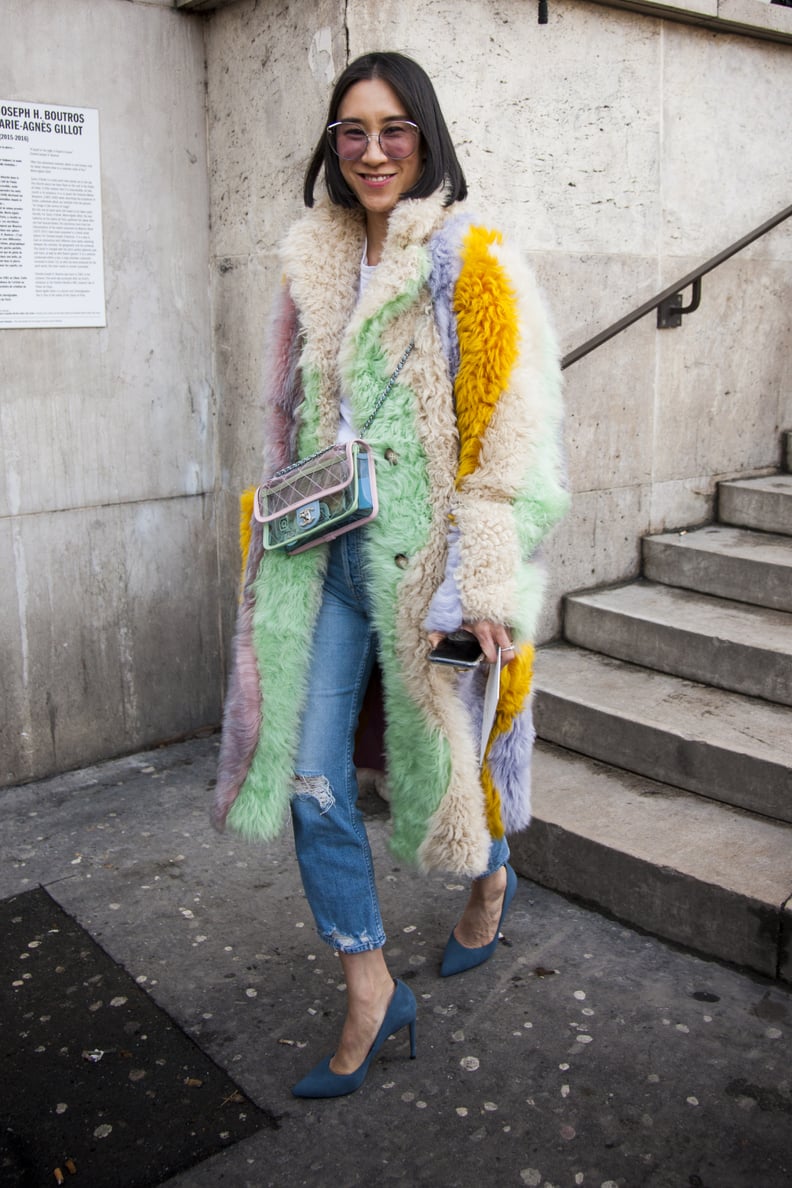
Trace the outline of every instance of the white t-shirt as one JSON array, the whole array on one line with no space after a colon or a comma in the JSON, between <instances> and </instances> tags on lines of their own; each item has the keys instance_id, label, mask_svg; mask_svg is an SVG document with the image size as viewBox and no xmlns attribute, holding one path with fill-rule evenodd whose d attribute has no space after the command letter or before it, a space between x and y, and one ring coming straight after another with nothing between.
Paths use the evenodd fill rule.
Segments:
<instances>
[{"instance_id":1,"label":"white t-shirt","mask_svg":"<svg viewBox=\"0 0 792 1188\"><path fill-rule=\"evenodd\" d=\"M342 443L352 440L358 436L354 423L348 392L342 388L339 412L340 414L337 442ZM377 265L369 265L367 261L367 244L366 242L361 260L358 296L358 302L362 296L376 269Z\"/></svg>"}]
</instances>

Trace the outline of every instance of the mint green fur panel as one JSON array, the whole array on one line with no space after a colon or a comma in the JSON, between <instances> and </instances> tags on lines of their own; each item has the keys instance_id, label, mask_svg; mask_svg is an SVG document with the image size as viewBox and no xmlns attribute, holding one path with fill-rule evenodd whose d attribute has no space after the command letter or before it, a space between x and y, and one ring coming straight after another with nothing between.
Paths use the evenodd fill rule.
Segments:
<instances>
[{"instance_id":1,"label":"mint green fur panel","mask_svg":"<svg viewBox=\"0 0 792 1188\"><path fill-rule=\"evenodd\" d=\"M321 377L319 371L316 367L306 365L301 368L304 397L303 401L295 411L300 424L298 436L298 457L303 458L308 457L316 452L319 448L319 433L318 396L321 385Z\"/></svg>"},{"instance_id":2,"label":"mint green fur panel","mask_svg":"<svg viewBox=\"0 0 792 1188\"><path fill-rule=\"evenodd\" d=\"M311 639L320 604L323 571L326 566L326 550L319 549L292 556L281 550L265 553L256 578L253 635L259 670L262 707L262 730L248 774L228 817L228 824L247 838L270 840L278 835L283 826L293 784L293 766L299 739L299 720L307 692L310 653L305 641ZM303 381L306 398L301 407L300 453L307 455L316 449L318 427L315 412L319 377L316 369L304 368Z\"/></svg>"},{"instance_id":3,"label":"mint green fur panel","mask_svg":"<svg viewBox=\"0 0 792 1188\"><path fill-rule=\"evenodd\" d=\"M545 587L544 566L529 561L549 532L563 517L568 509L571 497L563 484L563 460L561 436L562 406L560 384L548 385L547 399L550 407L544 426L544 434L538 441L520 491L514 499L513 511L522 562L517 573L517 602L521 612L512 624L518 637L532 639Z\"/></svg>"},{"instance_id":4,"label":"mint green fur panel","mask_svg":"<svg viewBox=\"0 0 792 1188\"><path fill-rule=\"evenodd\" d=\"M311 639L320 603L323 570L326 566L327 550L319 548L292 557L280 550L264 554L255 583L256 604L253 623L253 632L259 669L262 706L262 726L257 747L245 781L228 817L229 825L249 839L270 840L280 834L288 808L293 781L293 766L299 739L299 722L306 695L309 669L309 651L305 641Z\"/></svg>"},{"instance_id":5,"label":"mint green fur panel","mask_svg":"<svg viewBox=\"0 0 792 1188\"><path fill-rule=\"evenodd\" d=\"M345 376L352 390L352 402L358 426L363 427L391 376L382 341L383 330L393 319L410 308L416 301L429 275L430 263L428 252L421 248L417 254L420 270L403 291L382 306L375 315L364 322L356 337L353 361ZM414 398L406 402L397 400L397 388L394 388L378 413L370 433L366 435L368 440L380 431L383 418L389 418L393 423L395 408L408 415L409 428L415 431L413 408ZM410 345L407 336L400 346L399 355Z\"/></svg>"},{"instance_id":6,"label":"mint green fur panel","mask_svg":"<svg viewBox=\"0 0 792 1188\"><path fill-rule=\"evenodd\" d=\"M448 787L451 768L449 743L429 721L406 689L398 656L398 608L404 571L396 562L396 557L414 558L427 544L431 518L430 490L426 461L415 418L416 395L406 382L396 382L366 436L375 452L380 508L379 516L364 530L374 621L378 636L387 716L385 738L394 830L390 847L399 858L414 864L430 819ZM414 300L421 287L420 280L412 290L384 307L362 327L356 343L355 359L350 379L355 415L361 425L390 378L389 364L379 341L383 325Z\"/></svg>"},{"instance_id":7,"label":"mint green fur panel","mask_svg":"<svg viewBox=\"0 0 792 1188\"><path fill-rule=\"evenodd\" d=\"M430 730L414 704L408 697L401 682L391 681L383 674L388 710L385 738L388 757L388 785L393 811L393 830L390 840L390 848L396 857L413 865L417 864L418 851L426 836L428 824L448 787L451 775L451 760L449 742L437 731Z\"/></svg>"},{"instance_id":8,"label":"mint green fur panel","mask_svg":"<svg viewBox=\"0 0 792 1188\"><path fill-rule=\"evenodd\" d=\"M548 461L546 451L542 451L526 480L523 489L515 499L514 508L522 556L530 556L546 536L548 532L564 515L568 507L570 496L559 480L559 468L553 464L554 460Z\"/></svg>"},{"instance_id":9,"label":"mint green fur panel","mask_svg":"<svg viewBox=\"0 0 792 1188\"><path fill-rule=\"evenodd\" d=\"M393 438L400 462L395 467L378 459L378 481L381 501L381 515L364 530L366 557L371 578L372 613L378 636L386 712L385 746L388 759L388 777L394 829L390 846L399 857L414 864L430 819L447 788L450 776L450 756L447 741L427 722L424 713L407 692L397 651L399 642L398 607L404 572L395 561L396 556L414 556L426 543L427 525L413 516L416 509L415 491L426 486L425 470L408 464L409 446L419 454L415 439L409 443Z\"/></svg>"},{"instance_id":10,"label":"mint green fur panel","mask_svg":"<svg viewBox=\"0 0 792 1188\"><path fill-rule=\"evenodd\" d=\"M517 570L517 609L512 626L517 638L533 640L539 611L543 601L546 581L544 566L532 558L539 543L564 514L569 502L569 493L556 482L543 486L535 482L515 500L513 510L522 561Z\"/></svg>"}]
</instances>

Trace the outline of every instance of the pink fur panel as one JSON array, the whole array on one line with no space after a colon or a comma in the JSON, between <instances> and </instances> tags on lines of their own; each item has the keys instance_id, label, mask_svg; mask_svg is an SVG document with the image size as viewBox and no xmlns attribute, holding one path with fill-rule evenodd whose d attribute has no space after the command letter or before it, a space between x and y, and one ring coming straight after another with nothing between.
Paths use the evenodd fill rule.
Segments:
<instances>
[{"instance_id":1,"label":"pink fur panel","mask_svg":"<svg viewBox=\"0 0 792 1188\"><path fill-rule=\"evenodd\" d=\"M254 606L252 598L246 598L240 608L233 645L233 660L232 673L224 710L223 730L218 765L217 781L212 812L212 823L219 831L224 828L227 815L245 778L258 742L261 719L261 701L258 666L253 646L252 629Z\"/></svg>"},{"instance_id":2,"label":"pink fur panel","mask_svg":"<svg viewBox=\"0 0 792 1188\"><path fill-rule=\"evenodd\" d=\"M301 351L301 338L298 327L298 312L288 288L284 285L278 296L271 324L271 332L268 338L269 351L265 365L269 368L265 385L269 398L264 402L269 411L266 429L265 452L265 476L270 475L294 459L298 427L296 410L302 399L302 393L299 372L299 359Z\"/></svg>"}]
</instances>

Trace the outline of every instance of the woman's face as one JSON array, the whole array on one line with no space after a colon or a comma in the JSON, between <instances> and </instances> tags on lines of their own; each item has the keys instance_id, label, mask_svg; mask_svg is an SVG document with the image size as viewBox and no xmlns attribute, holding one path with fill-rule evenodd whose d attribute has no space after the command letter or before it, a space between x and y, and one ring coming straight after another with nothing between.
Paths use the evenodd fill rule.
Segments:
<instances>
[{"instance_id":1,"label":"woman's face","mask_svg":"<svg viewBox=\"0 0 792 1188\"><path fill-rule=\"evenodd\" d=\"M354 161L340 159L341 174L370 218L387 217L395 207L401 196L411 190L420 177L423 167L420 139L416 150L410 157L400 160L391 160L381 149L376 136L370 136L367 147L362 157ZM378 133L392 121L409 119L407 111L390 85L379 78L357 82L347 90L338 109L337 120L352 120L360 124L367 134Z\"/></svg>"}]
</instances>

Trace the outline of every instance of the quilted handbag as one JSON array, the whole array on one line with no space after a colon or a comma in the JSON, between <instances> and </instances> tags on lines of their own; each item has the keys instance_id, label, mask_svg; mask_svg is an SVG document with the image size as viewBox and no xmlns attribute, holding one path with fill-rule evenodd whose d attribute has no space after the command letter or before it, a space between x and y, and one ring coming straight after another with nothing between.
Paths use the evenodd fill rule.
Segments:
<instances>
[{"instance_id":1,"label":"quilted handbag","mask_svg":"<svg viewBox=\"0 0 792 1188\"><path fill-rule=\"evenodd\" d=\"M257 489L253 515L263 526L263 545L266 550L284 548L290 553L297 553L334 538L366 523L376 516L378 508L374 465L370 445L359 439L330 447L277 472L270 481Z\"/></svg>"},{"instance_id":2,"label":"quilted handbag","mask_svg":"<svg viewBox=\"0 0 792 1188\"><path fill-rule=\"evenodd\" d=\"M289 553L297 553L335 538L374 519L378 512L374 458L370 446L361 438L332 446L282 468L255 491L254 518L263 525L263 548L270 550L282 548ZM415 345L412 341L407 347L363 428L363 434L367 433Z\"/></svg>"}]
</instances>

